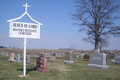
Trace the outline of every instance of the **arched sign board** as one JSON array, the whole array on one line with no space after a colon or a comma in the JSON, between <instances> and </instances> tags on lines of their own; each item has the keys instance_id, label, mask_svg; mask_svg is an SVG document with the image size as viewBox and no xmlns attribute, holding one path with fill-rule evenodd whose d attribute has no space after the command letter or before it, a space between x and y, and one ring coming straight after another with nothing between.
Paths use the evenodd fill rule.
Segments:
<instances>
[{"instance_id":1,"label":"arched sign board","mask_svg":"<svg viewBox=\"0 0 120 80\"><path fill-rule=\"evenodd\" d=\"M25 11L20 17L6 21L9 22L10 22L9 35L9 37L18 38L29 38L40 39L40 26L44 25L42 24L37 21L33 19L32 18L27 12L27 7L31 7L27 5L27 3L24 5L23 6L25 7ZM27 15L30 20L34 22L35 23L29 23L19 22L15 22L15 21L20 19L25 15Z\"/></svg>"},{"instance_id":2,"label":"arched sign board","mask_svg":"<svg viewBox=\"0 0 120 80\"><path fill-rule=\"evenodd\" d=\"M35 38L33 39L37 38L35 39L40 39L40 26L37 24L31 23L17 22L11 22L9 34L9 37L18 38Z\"/></svg>"}]
</instances>

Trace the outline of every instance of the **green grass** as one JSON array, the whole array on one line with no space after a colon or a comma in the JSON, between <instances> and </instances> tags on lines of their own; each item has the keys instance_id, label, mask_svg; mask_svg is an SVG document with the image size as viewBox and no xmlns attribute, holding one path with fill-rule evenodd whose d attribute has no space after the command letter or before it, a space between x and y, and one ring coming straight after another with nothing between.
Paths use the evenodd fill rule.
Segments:
<instances>
[{"instance_id":1,"label":"green grass","mask_svg":"<svg viewBox=\"0 0 120 80\"><path fill-rule=\"evenodd\" d=\"M0 55L0 58L9 58L9 56L4 56Z\"/></svg>"},{"instance_id":2,"label":"green grass","mask_svg":"<svg viewBox=\"0 0 120 80\"><path fill-rule=\"evenodd\" d=\"M17 76L19 75L23 75L23 67L22 63L16 62L10 62L6 59L0 59L0 80L120 80L120 65L116 64L112 64L110 60L112 59L108 59L107 62L107 66L108 64L110 68L108 69L103 69L89 68L88 69L87 64L91 63L90 62L84 61L83 62L81 58L74 58L73 61L74 59L74 64L65 64L64 62L64 58L59 58L58 60L57 58L55 62L53 62L49 61L49 58L48 60L47 68L51 71L47 73L43 73L33 70L33 68L36 64L36 60L34 59L31 60L32 64L31 66L27 66L27 71L26 71L29 76L30 77L25 77L21 78Z\"/></svg>"}]
</instances>

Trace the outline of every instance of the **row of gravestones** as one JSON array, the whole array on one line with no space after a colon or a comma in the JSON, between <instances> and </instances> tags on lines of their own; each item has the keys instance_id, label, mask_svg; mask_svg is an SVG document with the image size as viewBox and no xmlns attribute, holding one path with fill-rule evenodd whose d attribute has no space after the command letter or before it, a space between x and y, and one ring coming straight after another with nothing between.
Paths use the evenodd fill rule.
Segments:
<instances>
[{"instance_id":1,"label":"row of gravestones","mask_svg":"<svg viewBox=\"0 0 120 80\"><path fill-rule=\"evenodd\" d=\"M55 53L57 57L59 55L60 56L64 56L64 53ZM45 57L46 56L50 57L51 56L50 53L45 53ZM52 56L54 53L55 52L52 52Z\"/></svg>"},{"instance_id":2,"label":"row of gravestones","mask_svg":"<svg viewBox=\"0 0 120 80\"><path fill-rule=\"evenodd\" d=\"M10 61L15 62L21 62L20 58L20 54L16 54L15 56L15 53L11 53L10 56L9 61L12 62ZM30 55L26 55L26 65L31 65ZM14 60L14 58L15 58L15 59Z\"/></svg>"},{"instance_id":3,"label":"row of gravestones","mask_svg":"<svg viewBox=\"0 0 120 80\"><path fill-rule=\"evenodd\" d=\"M8 53L5 52L1 52L1 55L4 56L9 56Z\"/></svg>"},{"instance_id":4,"label":"row of gravestones","mask_svg":"<svg viewBox=\"0 0 120 80\"><path fill-rule=\"evenodd\" d=\"M36 65L36 69L41 72L43 73L48 72L49 72L49 69L47 69L47 59L43 57L45 57L42 53L41 55L40 53L39 58L37 58ZM10 57L9 61L12 62L10 61L17 62L21 62L20 58L20 54L17 54L15 57L15 53L11 53L10 56ZM30 55L26 55L26 65L31 65L31 61L30 58L31 60ZM16 60L13 59L16 58Z\"/></svg>"},{"instance_id":5,"label":"row of gravestones","mask_svg":"<svg viewBox=\"0 0 120 80\"><path fill-rule=\"evenodd\" d=\"M78 53L76 56L76 58L81 58L79 57L84 58L84 55L89 55L87 51L86 53L80 53L82 54Z\"/></svg>"},{"instance_id":6,"label":"row of gravestones","mask_svg":"<svg viewBox=\"0 0 120 80\"><path fill-rule=\"evenodd\" d=\"M80 53L82 54L78 53L78 55L76 55L77 58L81 58L79 57L83 58L83 61L90 61L90 53L89 55L87 51L85 55L85 53ZM119 57L116 52L109 52L107 56L109 58L113 58L117 59ZM116 54L116 55L115 56L115 54Z\"/></svg>"},{"instance_id":7,"label":"row of gravestones","mask_svg":"<svg viewBox=\"0 0 120 80\"><path fill-rule=\"evenodd\" d=\"M20 54L16 54L15 56L15 53L10 53L9 59L10 63L11 61L16 62L21 62L20 58ZM17 59L14 59L15 58Z\"/></svg>"},{"instance_id":8,"label":"row of gravestones","mask_svg":"<svg viewBox=\"0 0 120 80\"><path fill-rule=\"evenodd\" d=\"M105 53L101 53L97 50L94 50L93 54L92 54L90 59L90 55L88 53L84 54L83 59L85 61L90 61L91 63L86 66L94 68L106 69L110 67L106 65L106 54ZM73 54L72 53L74 52L71 51L69 52L67 52L65 58L64 62L67 63L71 64L72 62L73 64ZM113 62L115 64L120 64L120 53L116 53L115 55L115 59L111 60L111 62Z\"/></svg>"},{"instance_id":9,"label":"row of gravestones","mask_svg":"<svg viewBox=\"0 0 120 80\"><path fill-rule=\"evenodd\" d=\"M82 59L83 57L83 60L88 61L90 60L90 56L87 52L86 54L82 53L81 56ZM20 59L20 54L18 54L14 57L16 58L16 62L21 62ZM57 53L53 53L53 55L55 55L55 56L52 56L50 58L51 61L55 61L56 60L56 54ZM14 60L13 59L13 61L14 61Z\"/></svg>"},{"instance_id":10,"label":"row of gravestones","mask_svg":"<svg viewBox=\"0 0 120 80\"><path fill-rule=\"evenodd\" d=\"M91 62L92 63L88 64L88 67L92 67L97 68L106 69L110 67L106 65L106 54L102 53L99 53L99 51L95 50L91 56L91 59L89 54L85 54L84 57L83 61L84 60L87 61L85 60L90 60ZM46 59L44 54L40 54L36 61L36 67L33 68L36 69L38 71L43 72L41 73L49 72L49 69L47 69L47 59ZM64 63L73 64L74 63L73 58L73 52L71 51L67 52L66 51ZM118 63L116 64L120 63L120 53L116 53L118 54L115 54L115 60L112 60L113 63ZM55 61L56 59L56 53L53 53L53 56L50 57L50 61ZM29 65L31 65L30 59L30 55L27 55L27 58L26 63Z\"/></svg>"},{"instance_id":11,"label":"row of gravestones","mask_svg":"<svg viewBox=\"0 0 120 80\"><path fill-rule=\"evenodd\" d=\"M56 53L55 53L57 57L59 55L60 56L64 56L64 53L58 53L60 54ZM52 54L48 53L44 53L46 54L44 55L49 57L54 53L53 51ZM31 57L37 57L35 55L31 54ZM41 54L41 53L40 52L40 54Z\"/></svg>"}]
</instances>

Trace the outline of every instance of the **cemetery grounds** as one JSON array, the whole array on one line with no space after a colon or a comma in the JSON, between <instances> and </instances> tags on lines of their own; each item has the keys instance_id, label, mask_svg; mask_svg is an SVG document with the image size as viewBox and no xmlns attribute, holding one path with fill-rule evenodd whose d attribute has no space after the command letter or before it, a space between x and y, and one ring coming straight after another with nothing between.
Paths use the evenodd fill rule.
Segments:
<instances>
[{"instance_id":1,"label":"cemetery grounds","mask_svg":"<svg viewBox=\"0 0 120 80\"><path fill-rule=\"evenodd\" d=\"M91 63L88 61L82 61L82 59L80 58L73 58L74 64L65 64L64 62L64 58L57 58L56 61L49 61L49 57L48 56L47 64L47 68L51 71L47 73L43 73L33 70L33 67L36 66L36 59L31 59L32 65L26 67L26 71L28 76L26 77L22 77L22 78L17 75L23 75L23 64L20 62L9 62L8 59L0 59L0 80L120 80L120 65L118 64L113 64L109 58L107 60L107 65L111 68L107 69L99 69L93 68L89 68L88 69L87 64ZM6 57L0 55L0 58Z\"/></svg>"}]
</instances>

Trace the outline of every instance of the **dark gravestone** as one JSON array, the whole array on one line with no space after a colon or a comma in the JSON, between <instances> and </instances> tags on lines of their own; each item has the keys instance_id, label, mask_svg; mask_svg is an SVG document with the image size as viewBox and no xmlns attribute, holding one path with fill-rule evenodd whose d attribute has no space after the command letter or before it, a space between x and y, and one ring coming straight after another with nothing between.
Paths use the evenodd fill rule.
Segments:
<instances>
[{"instance_id":1,"label":"dark gravestone","mask_svg":"<svg viewBox=\"0 0 120 80\"><path fill-rule=\"evenodd\" d=\"M109 54L109 58L115 58L115 53L107 53Z\"/></svg>"},{"instance_id":2,"label":"dark gravestone","mask_svg":"<svg viewBox=\"0 0 120 80\"><path fill-rule=\"evenodd\" d=\"M73 62L73 51L69 51L65 53L65 58L64 62L70 64L74 63Z\"/></svg>"},{"instance_id":3,"label":"dark gravestone","mask_svg":"<svg viewBox=\"0 0 120 80\"><path fill-rule=\"evenodd\" d=\"M56 56L56 53L53 53L53 56Z\"/></svg>"},{"instance_id":4,"label":"dark gravestone","mask_svg":"<svg viewBox=\"0 0 120 80\"><path fill-rule=\"evenodd\" d=\"M41 57L45 57L44 52L43 54L39 54L40 59Z\"/></svg>"},{"instance_id":5,"label":"dark gravestone","mask_svg":"<svg viewBox=\"0 0 120 80\"><path fill-rule=\"evenodd\" d=\"M36 67L34 67L35 70L40 67L41 57L45 57L45 55L43 54L39 54L39 56L36 61Z\"/></svg>"},{"instance_id":6,"label":"dark gravestone","mask_svg":"<svg viewBox=\"0 0 120 80\"><path fill-rule=\"evenodd\" d=\"M85 54L83 57L83 61L90 61L90 55L89 54Z\"/></svg>"},{"instance_id":7,"label":"dark gravestone","mask_svg":"<svg viewBox=\"0 0 120 80\"><path fill-rule=\"evenodd\" d=\"M47 59L42 57L41 56L40 66L41 67L37 68L37 71L44 73L49 72L49 69L47 69Z\"/></svg>"}]
</instances>

